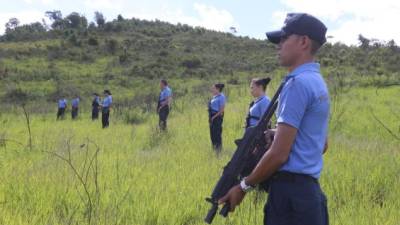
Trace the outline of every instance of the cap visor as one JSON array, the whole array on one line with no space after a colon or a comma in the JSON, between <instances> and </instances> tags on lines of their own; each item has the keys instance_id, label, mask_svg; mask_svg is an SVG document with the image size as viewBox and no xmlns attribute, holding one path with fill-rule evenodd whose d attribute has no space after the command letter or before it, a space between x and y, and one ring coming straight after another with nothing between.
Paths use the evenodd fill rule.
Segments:
<instances>
[{"instance_id":1,"label":"cap visor","mask_svg":"<svg viewBox=\"0 0 400 225\"><path fill-rule=\"evenodd\" d=\"M267 32L266 35L269 41L275 44L278 44L283 36L285 36L285 32L281 30L277 30L279 31L275 31Z\"/></svg>"}]
</instances>

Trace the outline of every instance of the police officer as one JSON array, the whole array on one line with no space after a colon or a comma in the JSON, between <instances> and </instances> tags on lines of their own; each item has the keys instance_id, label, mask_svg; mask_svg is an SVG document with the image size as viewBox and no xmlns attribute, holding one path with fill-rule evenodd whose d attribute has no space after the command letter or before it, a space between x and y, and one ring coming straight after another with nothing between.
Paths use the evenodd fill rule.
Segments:
<instances>
[{"instance_id":1,"label":"police officer","mask_svg":"<svg viewBox=\"0 0 400 225\"><path fill-rule=\"evenodd\" d=\"M110 91L108 90L104 90L104 98L100 106L101 106L102 110L102 126L103 128L107 128L109 125L109 121L110 111L112 104L112 95Z\"/></svg>"},{"instance_id":2,"label":"police officer","mask_svg":"<svg viewBox=\"0 0 400 225\"><path fill-rule=\"evenodd\" d=\"M271 146L251 174L243 179L240 184L232 188L224 197L220 199L220 203L227 202L231 203L231 212L241 202L247 192L257 184L269 178L270 184L268 199L265 209L264 225L328 225L328 215L325 197L320 187L319 183L323 162L322 156L327 147L327 135L330 104L327 86L320 73L320 65L316 63L314 57L319 48L326 42L326 26L316 18L308 14L297 13L289 14L282 29L277 31L267 33L268 39L273 43L278 45L278 56L280 65L287 68L289 72L285 80L285 85L280 95L277 113L277 126L275 135Z\"/></svg>"},{"instance_id":3,"label":"police officer","mask_svg":"<svg viewBox=\"0 0 400 225\"><path fill-rule=\"evenodd\" d=\"M158 101L157 111L159 115L159 126L161 131L166 130L167 126L167 120L170 110L170 106L172 99L172 89L168 86L168 82L164 79L163 78L160 82L160 88L161 90Z\"/></svg>"},{"instance_id":4,"label":"police officer","mask_svg":"<svg viewBox=\"0 0 400 225\"><path fill-rule=\"evenodd\" d=\"M72 100L71 105L72 109L71 110L71 116L73 120L76 119L77 119L79 107L80 98L81 97L77 96Z\"/></svg>"},{"instance_id":5,"label":"police officer","mask_svg":"<svg viewBox=\"0 0 400 225\"><path fill-rule=\"evenodd\" d=\"M223 89L225 85L221 83L217 83L219 84L214 84L211 88L211 92L213 96L208 105L209 119L210 135L213 148L218 152L221 150L222 146L222 126L226 101L225 95L222 92Z\"/></svg>"},{"instance_id":6,"label":"police officer","mask_svg":"<svg viewBox=\"0 0 400 225\"><path fill-rule=\"evenodd\" d=\"M266 78L262 79L253 79L250 85L251 95L256 99L249 104L249 110L248 114L246 118L246 128L250 127L251 126L255 126L261 118L267 109L270 102L270 100L265 94L266 89L267 85L270 81L270 78Z\"/></svg>"},{"instance_id":7,"label":"police officer","mask_svg":"<svg viewBox=\"0 0 400 225\"><path fill-rule=\"evenodd\" d=\"M97 120L99 115L100 99L100 98L99 94L95 93L94 92L94 97L92 103L92 120Z\"/></svg>"},{"instance_id":8,"label":"police officer","mask_svg":"<svg viewBox=\"0 0 400 225\"><path fill-rule=\"evenodd\" d=\"M64 119L65 112L67 107L67 100L64 98L60 98L58 101L58 107L57 116L57 120L62 119Z\"/></svg>"}]
</instances>

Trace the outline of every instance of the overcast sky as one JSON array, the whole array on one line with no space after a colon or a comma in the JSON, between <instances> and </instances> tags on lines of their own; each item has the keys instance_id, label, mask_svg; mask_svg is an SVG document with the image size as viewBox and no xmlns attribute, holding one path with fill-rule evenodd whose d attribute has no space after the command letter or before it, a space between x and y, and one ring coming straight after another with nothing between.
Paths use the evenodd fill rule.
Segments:
<instances>
[{"instance_id":1,"label":"overcast sky","mask_svg":"<svg viewBox=\"0 0 400 225\"><path fill-rule=\"evenodd\" d=\"M400 21L400 0L394 0L271 0L200 0L196 1L188 0L170 0L166 1L158 0L73 0L64 1L58 0L0 0L1 5L0 12L0 33L4 33L4 26L10 17L16 17L23 23L28 23L40 21L44 18L44 12L50 10L61 10L64 16L74 11L85 15L89 20L93 20L95 10L103 13L107 20L112 20L120 13L126 18L133 17L152 20L157 19L174 23L178 22L196 26L202 26L213 30L228 31L231 26L236 27L239 35L265 39L265 31L279 29L282 25L287 12L307 12L321 19L328 26L328 35L333 36L332 42L339 41L348 44L357 44L358 34L362 34L368 38L375 38L387 41L393 39L400 45L400 30L396 21Z\"/></svg>"}]
</instances>

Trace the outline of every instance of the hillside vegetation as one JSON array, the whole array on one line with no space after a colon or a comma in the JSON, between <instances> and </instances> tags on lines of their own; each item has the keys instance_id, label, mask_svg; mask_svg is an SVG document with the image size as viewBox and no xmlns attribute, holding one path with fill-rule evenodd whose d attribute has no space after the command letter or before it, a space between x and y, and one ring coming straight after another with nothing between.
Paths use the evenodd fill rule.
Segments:
<instances>
[{"instance_id":1,"label":"hillside vegetation","mask_svg":"<svg viewBox=\"0 0 400 225\"><path fill-rule=\"evenodd\" d=\"M36 102L43 101L53 101L61 95L71 96L77 94L84 96L106 88L119 91L113 94L121 101L130 101L134 98L147 98L143 95L156 95L157 83L154 79L166 78L180 82L184 80L190 88L193 80L222 80L231 84L248 83L248 77L261 76L274 76L280 73L276 60L274 46L266 41L236 36L232 34L212 31L202 28L179 24L175 25L159 21L148 21L136 19L125 19L121 16L107 23L101 13L97 12L95 19L96 23L88 23L86 18L75 12L63 17L60 11L50 11L45 14L54 22L50 25L38 23L27 25L19 25L17 19L10 19L6 26L6 32L0 39L0 96L7 102L11 102L23 92L27 94L28 99ZM325 45L318 55L326 76L335 81L340 81L340 85L382 86L398 84L400 67L400 49L393 40L387 43L374 40L370 40L360 35L360 46L348 46L338 43ZM186 93L183 87L176 90L178 95ZM135 88L141 86L140 92Z\"/></svg>"}]
</instances>

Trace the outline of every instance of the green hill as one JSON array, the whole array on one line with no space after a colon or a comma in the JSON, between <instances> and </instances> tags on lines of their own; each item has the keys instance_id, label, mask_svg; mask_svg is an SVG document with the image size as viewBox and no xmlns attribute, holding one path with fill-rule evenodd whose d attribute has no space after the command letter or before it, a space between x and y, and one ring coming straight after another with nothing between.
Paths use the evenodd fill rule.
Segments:
<instances>
[{"instance_id":1,"label":"green hill","mask_svg":"<svg viewBox=\"0 0 400 225\"><path fill-rule=\"evenodd\" d=\"M76 13L63 17L49 13L54 17L50 29L39 23L21 26L8 24L6 32L0 39L0 96L5 102L14 103L22 91L32 102L45 101L52 102L61 95L71 96L77 94L86 96L93 92L107 88L118 90L117 99L128 102L135 97L141 99L157 93L157 84L154 79L165 78L176 80L177 96L196 89L201 95L206 91L205 84L213 81L220 80L233 84L248 82L249 77L260 76L273 76L281 73L276 62L274 46L266 41L234 36L233 34L212 31L202 28L179 24L175 25L166 22L119 18L106 23L101 22L88 24L86 18ZM374 86L395 84L399 79L400 63L400 49L393 41L386 43L366 39L360 35L361 45L349 47L339 43L325 45L318 56L327 76L334 82L341 81L340 85L355 85Z\"/></svg>"}]
</instances>

